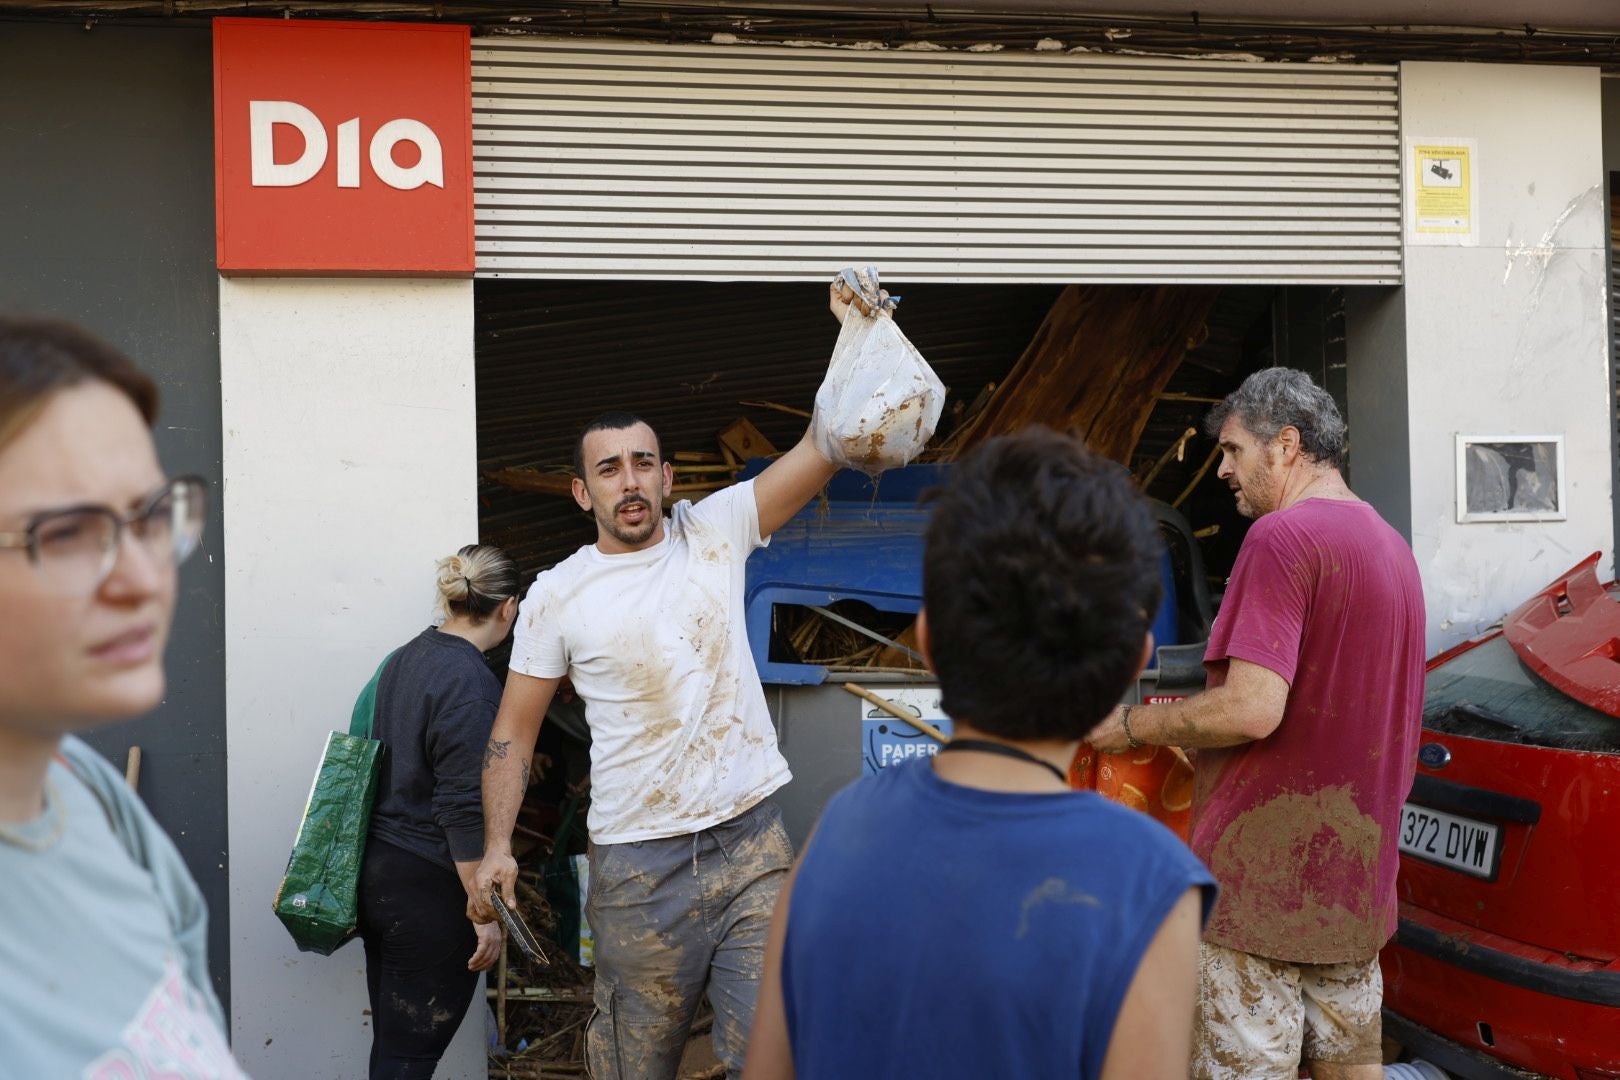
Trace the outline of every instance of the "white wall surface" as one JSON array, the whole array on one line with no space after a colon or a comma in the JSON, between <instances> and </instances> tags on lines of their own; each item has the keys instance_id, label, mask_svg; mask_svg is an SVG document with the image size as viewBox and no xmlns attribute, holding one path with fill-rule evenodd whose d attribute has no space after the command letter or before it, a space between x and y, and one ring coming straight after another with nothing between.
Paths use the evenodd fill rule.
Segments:
<instances>
[{"instance_id":1,"label":"white wall surface","mask_svg":"<svg viewBox=\"0 0 1620 1080\"><path fill-rule=\"evenodd\" d=\"M1606 287L1607 216L1604 201L1599 73L1597 69L1425 62L1402 64L1402 136L1477 138L1480 232L1477 248L1407 246L1404 287L1413 543L1428 600L1431 650L1452 644L1489 626L1594 549L1604 551L1603 573L1611 573L1613 549L1610 379ZM1554 523L1460 524L1456 521L1455 436L1459 434L1565 434L1568 520Z\"/></svg>"},{"instance_id":2,"label":"white wall surface","mask_svg":"<svg viewBox=\"0 0 1620 1080\"><path fill-rule=\"evenodd\" d=\"M329 958L298 952L270 910L327 730L345 727L354 698L384 655L430 622L434 560L477 538L472 281L229 279L221 281L221 365L223 398L228 744L233 1041L245 1069L260 1080L343 1080L365 1076L371 1033L361 947L354 941ZM481 994L437 1075L458 1080L484 1075L484 1012Z\"/></svg>"}]
</instances>

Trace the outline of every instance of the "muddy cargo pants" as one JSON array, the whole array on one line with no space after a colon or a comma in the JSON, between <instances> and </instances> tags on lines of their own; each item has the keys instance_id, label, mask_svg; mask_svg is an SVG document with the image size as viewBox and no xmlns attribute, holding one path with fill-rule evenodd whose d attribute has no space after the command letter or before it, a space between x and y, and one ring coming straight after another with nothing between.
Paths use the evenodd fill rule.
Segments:
<instances>
[{"instance_id":1,"label":"muddy cargo pants","mask_svg":"<svg viewBox=\"0 0 1620 1080\"><path fill-rule=\"evenodd\" d=\"M740 1078L760 980L771 914L793 858L778 806L767 800L731 820L692 835L591 847L587 915L595 940L595 1011L587 1030L587 1063L592 1080L673 1080L699 1003L706 993L714 1010L713 1045L731 1080Z\"/></svg>"}]
</instances>

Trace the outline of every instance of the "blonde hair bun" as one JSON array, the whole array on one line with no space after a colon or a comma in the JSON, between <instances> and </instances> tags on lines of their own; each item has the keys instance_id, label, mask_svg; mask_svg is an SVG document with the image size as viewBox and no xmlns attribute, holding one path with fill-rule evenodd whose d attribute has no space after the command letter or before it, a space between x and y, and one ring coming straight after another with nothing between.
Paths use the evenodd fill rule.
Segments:
<instances>
[{"instance_id":1,"label":"blonde hair bun","mask_svg":"<svg viewBox=\"0 0 1620 1080\"><path fill-rule=\"evenodd\" d=\"M501 549L487 545L466 545L456 554L440 559L436 565L437 608L446 620L459 614L469 616L476 622L481 622L506 600L518 594L518 570L512 559Z\"/></svg>"}]
</instances>

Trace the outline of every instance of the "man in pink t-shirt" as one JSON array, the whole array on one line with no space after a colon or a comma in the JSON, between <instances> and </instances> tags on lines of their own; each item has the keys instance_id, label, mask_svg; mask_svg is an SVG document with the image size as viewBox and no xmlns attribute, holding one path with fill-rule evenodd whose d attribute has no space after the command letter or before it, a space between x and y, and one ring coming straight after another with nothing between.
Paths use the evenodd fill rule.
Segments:
<instances>
[{"instance_id":1,"label":"man in pink t-shirt","mask_svg":"<svg viewBox=\"0 0 1620 1080\"><path fill-rule=\"evenodd\" d=\"M1192 848L1214 873L1222 891L1204 940L1193 1074L1201 1080L1293 1080L1303 1057L1317 1080L1372 1080L1382 1076L1378 952L1396 928L1397 819L1413 778L1423 696L1425 619L1421 585L1410 547L1368 504L1356 498L1340 475L1345 426L1332 399L1301 372L1274 367L1255 374L1211 413L1208 424L1223 452L1219 474L1235 491L1239 512L1256 520L1243 543L1204 657L1211 688L1183 702L1119 708L1089 740L1100 750L1116 752L1146 744L1197 748Z\"/></svg>"}]
</instances>

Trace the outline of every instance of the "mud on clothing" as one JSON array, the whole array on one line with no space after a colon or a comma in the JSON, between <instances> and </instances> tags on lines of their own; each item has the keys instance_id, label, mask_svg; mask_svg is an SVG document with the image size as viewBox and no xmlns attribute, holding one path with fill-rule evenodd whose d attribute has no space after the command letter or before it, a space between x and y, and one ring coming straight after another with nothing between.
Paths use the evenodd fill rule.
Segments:
<instances>
[{"instance_id":1,"label":"mud on clothing","mask_svg":"<svg viewBox=\"0 0 1620 1080\"><path fill-rule=\"evenodd\" d=\"M587 1038L593 1074L600 1080L672 1077L697 1004L706 989L716 1010L715 1047L733 1076L740 1075L743 1047L751 1023L770 913L791 858L778 810L761 802L790 779L749 648L743 616L747 555L767 542L761 537L753 482L748 481L694 503L675 502L661 542L645 550L609 555L590 545L538 577L518 610L511 669L538 678L570 677L591 729L590 888L588 915L596 942L596 1015Z\"/></svg>"},{"instance_id":2,"label":"mud on clothing","mask_svg":"<svg viewBox=\"0 0 1620 1080\"><path fill-rule=\"evenodd\" d=\"M793 856L777 805L768 800L733 820L690 835L591 847L587 915L595 937L595 1011L587 1030L587 1060L594 1080L674 1080L687 1043L689 1027L705 994L714 1008L713 1047L730 1080L740 1077L756 1002L771 917Z\"/></svg>"},{"instance_id":3,"label":"mud on clothing","mask_svg":"<svg viewBox=\"0 0 1620 1080\"><path fill-rule=\"evenodd\" d=\"M944 782L925 759L888 768L843 790L829 803L804 854L792 893L781 970L789 1040L798 1080L845 1080L852 1077L982 1078L1099 1076L1121 1004L1146 948L1175 904L1190 888L1202 887L1206 915L1214 892L1212 878L1177 838L1158 822L1087 791L1043 794L992 792Z\"/></svg>"},{"instance_id":4,"label":"mud on clothing","mask_svg":"<svg viewBox=\"0 0 1620 1080\"><path fill-rule=\"evenodd\" d=\"M585 707L591 734L592 799L588 819L590 837L596 844L618 844L694 833L737 817L787 782L792 777L781 753L747 639L743 616L747 555L767 542L761 538L752 480L711 495L698 504L675 502L661 543L640 551L608 555L589 544L538 577L520 606L511 658L511 670L539 678L569 676Z\"/></svg>"},{"instance_id":5,"label":"mud on clothing","mask_svg":"<svg viewBox=\"0 0 1620 1080\"><path fill-rule=\"evenodd\" d=\"M1378 958L1330 965L1294 964L1272 960L1204 942L1200 954L1200 992L1194 1028L1192 1080L1296 1080L1302 1060L1343 1065L1381 1065L1383 1058L1381 1017L1382 981Z\"/></svg>"},{"instance_id":6,"label":"mud on clothing","mask_svg":"<svg viewBox=\"0 0 1620 1080\"><path fill-rule=\"evenodd\" d=\"M210 985L205 954L207 914L202 896L176 849L117 771L83 742L67 736L46 774L46 810L33 821L7 827L0 849L0 1077L19 1080L74 1078L105 1080L161 1075L179 1080L216 1080L243 1077L227 1046L221 1011Z\"/></svg>"},{"instance_id":7,"label":"mud on clothing","mask_svg":"<svg viewBox=\"0 0 1620 1080\"><path fill-rule=\"evenodd\" d=\"M1366 960L1378 952L1396 926L1397 821L1414 773L1423 695L1425 637L1423 596L1415 560L1405 541L1365 502L1309 499L1257 519L1245 537L1205 654L1213 685L1224 677L1226 659L1240 659L1269 669L1290 683L1283 719L1271 736L1235 747L1199 751L1191 845L1222 886L1205 940L1236 950L1294 963L1327 964Z\"/></svg>"},{"instance_id":8,"label":"mud on clothing","mask_svg":"<svg viewBox=\"0 0 1620 1080\"><path fill-rule=\"evenodd\" d=\"M362 864L358 922L366 959L366 981L372 1009L373 1039L369 1064L370 1080L430 1080L484 977L466 967L477 945L476 933L464 910L468 899L458 876L419 854L397 846L373 833L367 846Z\"/></svg>"}]
</instances>

